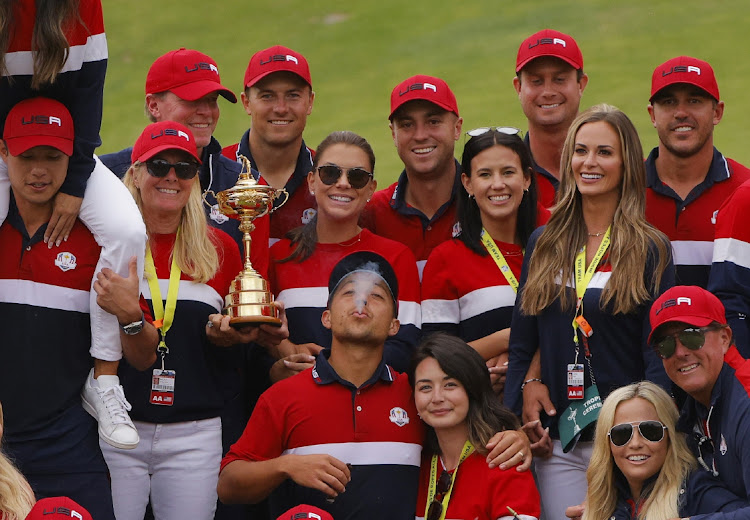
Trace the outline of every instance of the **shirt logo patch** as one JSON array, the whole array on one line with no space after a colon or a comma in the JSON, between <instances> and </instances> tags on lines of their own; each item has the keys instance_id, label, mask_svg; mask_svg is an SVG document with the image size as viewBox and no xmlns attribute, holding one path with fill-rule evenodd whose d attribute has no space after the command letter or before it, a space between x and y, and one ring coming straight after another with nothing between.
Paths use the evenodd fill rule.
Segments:
<instances>
[{"instance_id":1,"label":"shirt logo patch","mask_svg":"<svg viewBox=\"0 0 750 520\"><path fill-rule=\"evenodd\" d=\"M722 456L727 454L728 449L727 444L723 435L722 433L721 437L720 448L720 452Z\"/></svg>"},{"instance_id":2,"label":"shirt logo patch","mask_svg":"<svg viewBox=\"0 0 750 520\"><path fill-rule=\"evenodd\" d=\"M303 225L305 225L309 223L315 216L317 212L316 209L312 208L306 208L302 213L301 221Z\"/></svg>"},{"instance_id":3,"label":"shirt logo patch","mask_svg":"<svg viewBox=\"0 0 750 520\"><path fill-rule=\"evenodd\" d=\"M715 210L712 215L711 220L711 222L714 226L716 223L716 221L719 210Z\"/></svg>"},{"instance_id":4,"label":"shirt logo patch","mask_svg":"<svg viewBox=\"0 0 750 520\"><path fill-rule=\"evenodd\" d=\"M55 265L60 268L64 272L73 269L77 267L77 262L76 256L69 252L62 252L57 255L55 261Z\"/></svg>"},{"instance_id":5,"label":"shirt logo patch","mask_svg":"<svg viewBox=\"0 0 750 520\"><path fill-rule=\"evenodd\" d=\"M229 217L223 214L219 209L218 204L214 204L211 208L209 217L218 224L222 224L228 221Z\"/></svg>"},{"instance_id":6,"label":"shirt logo patch","mask_svg":"<svg viewBox=\"0 0 750 520\"><path fill-rule=\"evenodd\" d=\"M407 412L403 409L399 407L395 407L390 410L389 417L390 421L394 423L400 427L404 426L410 422Z\"/></svg>"},{"instance_id":7,"label":"shirt logo patch","mask_svg":"<svg viewBox=\"0 0 750 520\"><path fill-rule=\"evenodd\" d=\"M456 222L453 227L452 230L452 238L456 238L461 234L462 230L460 223Z\"/></svg>"}]
</instances>

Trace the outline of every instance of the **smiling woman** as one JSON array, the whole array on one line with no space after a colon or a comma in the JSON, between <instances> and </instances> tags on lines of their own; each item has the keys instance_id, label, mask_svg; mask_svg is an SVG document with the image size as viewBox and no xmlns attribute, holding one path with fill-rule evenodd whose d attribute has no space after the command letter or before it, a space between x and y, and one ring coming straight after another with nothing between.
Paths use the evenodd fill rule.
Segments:
<instances>
[{"instance_id":1,"label":"smiling woman","mask_svg":"<svg viewBox=\"0 0 750 520\"><path fill-rule=\"evenodd\" d=\"M732 509L746 504L726 489L706 471L699 469L685 442L684 435L676 430L678 412L670 396L658 385L645 381L614 390L604 402L599 415L592 456L587 473L588 489L583 520L607 518L622 520L635 518L664 520Z\"/></svg>"},{"instance_id":2,"label":"smiling woman","mask_svg":"<svg viewBox=\"0 0 750 520\"><path fill-rule=\"evenodd\" d=\"M398 317L402 326L397 335L387 340L384 355L386 362L400 372L405 370L419 335L421 320L419 279L413 254L405 245L376 235L359 226L359 218L365 205L375 191L377 184L373 176L375 157L371 147L365 139L351 132L334 132L323 140L316 151L312 170L308 175L307 187L316 200L318 211L307 224L288 233L286 238L274 244L270 251L271 262L269 278L276 299L284 303L288 317L290 337L280 345L280 360L272 371L272 379L279 380L311 365L309 356L331 345L331 332L321 324L321 316L326 306L328 295L327 282L334 265L346 255L359 251L370 251L381 255L391 264L398 278L399 288ZM294 355L298 363L292 371L283 358Z\"/></svg>"}]
</instances>

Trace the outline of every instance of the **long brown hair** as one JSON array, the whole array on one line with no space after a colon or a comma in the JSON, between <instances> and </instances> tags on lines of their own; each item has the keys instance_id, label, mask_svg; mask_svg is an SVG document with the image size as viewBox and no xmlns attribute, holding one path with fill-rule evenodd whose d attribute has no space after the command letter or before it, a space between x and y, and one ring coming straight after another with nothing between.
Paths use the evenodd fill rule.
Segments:
<instances>
[{"instance_id":1,"label":"long brown hair","mask_svg":"<svg viewBox=\"0 0 750 520\"><path fill-rule=\"evenodd\" d=\"M62 70L69 54L70 47L65 34L71 23L77 21L83 25L79 12L80 0L35 0L36 6L36 14L31 44L31 49L33 53L34 69L31 85L33 89L37 90L46 85L54 83L57 76ZM8 75L5 59L16 24L16 12L20 0L0 0L0 73Z\"/></svg>"},{"instance_id":2,"label":"long brown hair","mask_svg":"<svg viewBox=\"0 0 750 520\"><path fill-rule=\"evenodd\" d=\"M612 265L612 274L601 295L600 303L602 307L612 304L613 313L628 313L652 298L651 294L657 291L663 274L671 259L671 250L667 237L645 220L646 178L642 149L637 132L629 118L616 107L602 104L593 107L578 116L571 125L564 144L561 162L561 180L557 201L547 225L541 234L530 259L527 280L521 297L521 311L528 315L537 315L559 297L562 309L572 308L575 299L565 283L572 278L575 255L586 244L587 232L583 218L582 199L576 185L571 163L578 131L584 124L603 121L614 129L620 140L623 173L618 206L614 214L609 251L609 261ZM654 262L653 278L647 282L643 276L649 262Z\"/></svg>"},{"instance_id":3,"label":"long brown hair","mask_svg":"<svg viewBox=\"0 0 750 520\"><path fill-rule=\"evenodd\" d=\"M285 236L290 240L294 248L290 255L278 262L294 261L301 263L313 254L318 240L317 233L317 214L307 224L291 230ZM374 174L375 162L375 153L367 140L352 131L336 131L328 135L317 147L312 167L312 172L316 172L322 154L333 145L342 144L360 148L369 157L371 170Z\"/></svg>"}]
</instances>

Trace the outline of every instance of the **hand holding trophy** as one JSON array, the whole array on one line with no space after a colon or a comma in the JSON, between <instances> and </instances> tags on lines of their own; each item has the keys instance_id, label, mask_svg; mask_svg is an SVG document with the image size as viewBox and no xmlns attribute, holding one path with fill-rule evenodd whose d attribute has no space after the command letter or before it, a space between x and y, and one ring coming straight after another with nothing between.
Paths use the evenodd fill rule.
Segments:
<instances>
[{"instance_id":1,"label":"hand holding trophy","mask_svg":"<svg viewBox=\"0 0 750 520\"><path fill-rule=\"evenodd\" d=\"M252 266L250 259L251 238L250 234L255 228L253 220L268 214L272 211L274 200L283 194L286 196L283 203L276 208L281 207L288 199L288 193L283 189L276 189L268 185L260 185L250 174L251 166L249 160L241 155L242 170L235 186L216 194L220 211L227 216L237 215L240 221L239 230L243 233L244 255L244 268L231 283L229 293L225 298L225 306L224 313L230 315L230 325L235 326L266 323L273 325L281 325L277 309L273 304L273 296L268 289L268 284Z\"/></svg>"}]
</instances>

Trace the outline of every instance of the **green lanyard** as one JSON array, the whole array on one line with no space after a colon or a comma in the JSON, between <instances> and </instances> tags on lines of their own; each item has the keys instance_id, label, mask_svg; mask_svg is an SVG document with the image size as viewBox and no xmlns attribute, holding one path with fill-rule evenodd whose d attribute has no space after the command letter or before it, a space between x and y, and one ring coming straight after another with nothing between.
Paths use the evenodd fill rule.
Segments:
<instances>
[{"instance_id":1,"label":"green lanyard","mask_svg":"<svg viewBox=\"0 0 750 520\"><path fill-rule=\"evenodd\" d=\"M464 444L458 464L451 480L451 484L442 501L442 512L438 520L444 520L447 512L447 509L455 482L460 464L474 451L474 447L468 439ZM427 500L424 517L427 518L429 508L435 498L437 485L437 467L438 455L433 455L431 462L430 476Z\"/></svg>"},{"instance_id":2,"label":"green lanyard","mask_svg":"<svg viewBox=\"0 0 750 520\"><path fill-rule=\"evenodd\" d=\"M164 370L164 359L169 350L165 342L166 335L170 328L173 322L176 306L180 280L182 274L173 252L172 257L166 307L162 299L158 278L152 254L148 245L145 254L144 268L151 294L152 304L154 312L154 320L153 324L160 334L160 340L157 349L161 354L162 362L162 370ZM180 232L178 228L177 237L179 239Z\"/></svg>"},{"instance_id":3,"label":"green lanyard","mask_svg":"<svg viewBox=\"0 0 750 520\"><path fill-rule=\"evenodd\" d=\"M584 245L577 255L575 261L575 286L577 297L577 301L576 312L572 324L574 332L574 342L578 346L578 337L577 332L579 325L576 318L583 315L583 298L588 286L592 279L597 267L608 248L611 242L610 237L611 225L607 230L597 251L587 269L584 271L586 255L586 246Z\"/></svg>"},{"instance_id":4,"label":"green lanyard","mask_svg":"<svg viewBox=\"0 0 750 520\"><path fill-rule=\"evenodd\" d=\"M493 259L515 293L517 293L519 284L510 267L504 257L502 253L497 247L494 241L486 230L483 227L481 237L482 242L488 252Z\"/></svg>"}]
</instances>

